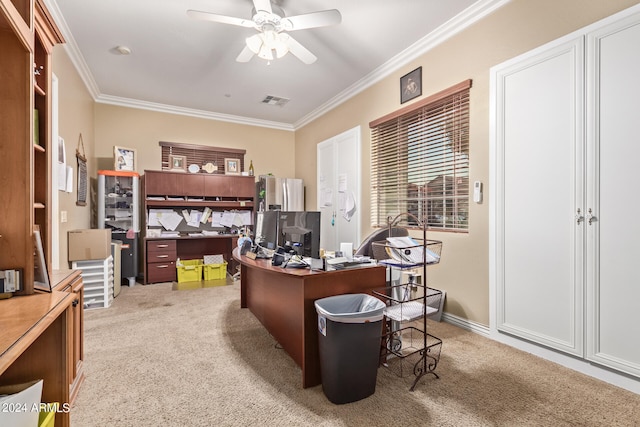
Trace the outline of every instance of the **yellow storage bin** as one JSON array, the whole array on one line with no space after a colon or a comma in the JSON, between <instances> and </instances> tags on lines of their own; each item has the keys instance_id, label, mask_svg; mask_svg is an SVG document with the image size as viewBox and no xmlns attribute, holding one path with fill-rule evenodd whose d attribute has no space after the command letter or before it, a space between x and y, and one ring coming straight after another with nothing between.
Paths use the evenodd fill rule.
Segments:
<instances>
[{"instance_id":1,"label":"yellow storage bin","mask_svg":"<svg viewBox=\"0 0 640 427\"><path fill-rule=\"evenodd\" d=\"M199 259L194 260L181 260L176 263L177 269L178 283L194 281L198 281L202 280L202 274L203 260Z\"/></svg>"},{"instance_id":2,"label":"yellow storage bin","mask_svg":"<svg viewBox=\"0 0 640 427\"><path fill-rule=\"evenodd\" d=\"M204 280L208 280L225 279L227 271L227 262L224 262L220 264L204 264Z\"/></svg>"},{"instance_id":3,"label":"yellow storage bin","mask_svg":"<svg viewBox=\"0 0 640 427\"><path fill-rule=\"evenodd\" d=\"M56 409L59 405L57 403L48 405L47 411L40 411L39 414L38 427L55 427L55 419Z\"/></svg>"}]
</instances>

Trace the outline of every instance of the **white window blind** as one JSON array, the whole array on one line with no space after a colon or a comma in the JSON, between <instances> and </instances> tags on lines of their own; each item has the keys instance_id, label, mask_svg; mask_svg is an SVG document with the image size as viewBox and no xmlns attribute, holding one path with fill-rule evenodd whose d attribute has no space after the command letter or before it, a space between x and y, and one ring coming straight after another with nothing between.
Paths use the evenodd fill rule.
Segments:
<instances>
[{"instance_id":1,"label":"white window blind","mask_svg":"<svg viewBox=\"0 0 640 427\"><path fill-rule=\"evenodd\" d=\"M428 228L452 231L468 231L469 195L469 94L472 80L468 80L370 123L371 133L371 174L372 196L371 223L373 227L387 226L387 217L394 217L400 213L409 212L427 224ZM417 226L414 219L407 217L405 226Z\"/></svg>"}]
</instances>

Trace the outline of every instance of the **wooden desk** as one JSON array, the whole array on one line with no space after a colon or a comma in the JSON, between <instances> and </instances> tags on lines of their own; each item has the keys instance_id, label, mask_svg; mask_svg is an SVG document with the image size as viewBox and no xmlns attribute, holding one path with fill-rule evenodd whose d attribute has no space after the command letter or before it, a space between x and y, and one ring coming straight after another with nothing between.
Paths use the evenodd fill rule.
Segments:
<instances>
[{"instance_id":1,"label":"wooden desk","mask_svg":"<svg viewBox=\"0 0 640 427\"><path fill-rule=\"evenodd\" d=\"M196 237L183 236L171 238L163 237L156 238L144 237L144 253L143 257L145 275L144 276L144 284L177 281L177 274L175 262L178 258L183 260L200 259L205 255L223 254L228 264L227 269L230 274L235 274L235 266L232 256L232 250L237 246L238 234L232 234Z\"/></svg>"},{"instance_id":2,"label":"wooden desk","mask_svg":"<svg viewBox=\"0 0 640 427\"><path fill-rule=\"evenodd\" d=\"M302 369L302 388L312 387L321 383L318 343L317 313L314 304L315 300L330 296L351 293L370 293L373 289L385 286L386 270L383 266L373 266L323 272L310 271L309 269L289 269L272 266L269 260L253 260L241 255L236 247L233 252L233 257L241 263L241 308L248 308Z\"/></svg>"},{"instance_id":3,"label":"wooden desk","mask_svg":"<svg viewBox=\"0 0 640 427\"><path fill-rule=\"evenodd\" d=\"M51 293L37 293L32 295L15 297L5 300L0 300L0 323L2 330L0 337L0 385L17 384L43 378L42 402L57 402L68 405L70 397L71 361L71 308L74 297L71 293L55 291ZM55 425L65 427L70 425L69 412L56 412Z\"/></svg>"},{"instance_id":4,"label":"wooden desk","mask_svg":"<svg viewBox=\"0 0 640 427\"><path fill-rule=\"evenodd\" d=\"M74 403L84 378L83 364L84 358L84 310L83 306L84 296L84 286L80 270L55 270L51 272L51 282L53 290L70 293L74 298L71 309L72 318L71 325L71 334L72 362L70 376L70 391L69 404Z\"/></svg>"}]
</instances>

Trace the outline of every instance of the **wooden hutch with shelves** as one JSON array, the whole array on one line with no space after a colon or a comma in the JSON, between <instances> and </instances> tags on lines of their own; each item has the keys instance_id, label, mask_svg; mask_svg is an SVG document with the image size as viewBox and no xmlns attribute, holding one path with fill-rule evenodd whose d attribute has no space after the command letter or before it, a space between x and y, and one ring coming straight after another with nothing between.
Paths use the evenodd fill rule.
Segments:
<instances>
[{"instance_id":1,"label":"wooden hutch with shelves","mask_svg":"<svg viewBox=\"0 0 640 427\"><path fill-rule=\"evenodd\" d=\"M9 298L0 300L0 323L3 329L0 339L0 385L14 384L36 379L44 379L42 402L72 403L82 379L82 278L73 271L49 274L53 291L49 293L36 290L34 286L34 229L40 230L45 262L51 266L51 166L52 160L51 109L51 54L54 46L65 41L42 0L0 0L0 51L3 55L0 70L0 150L3 164L0 170L0 204L6 208L0 218L0 270L17 269L22 270L22 289ZM71 420L68 412L57 412L55 425L68 426Z\"/></svg>"},{"instance_id":2,"label":"wooden hutch with shelves","mask_svg":"<svg viewBox=\"0 0 640 427\"><path fill-rule=\"evenodd\" d=\"M143 244L144 284L176 281L176 259L200 259L204 255L223 254L228 264L228 271L233 274L236 264L232 257L232 251L237 245L238 234L221 234L195 237L189 236L190 228L181 228L179 237L150 237L146 232L149 227L148 221L150 210L157 209L174 209L180 212L184 209L202 210L209 207L212 211L237 210L250 212L253 219L255 204L255 178L251 176L241 176L200 173L195 174L179 172L146 170L142 178L142 182L145 214L147 220L145 224L145 235Z\"/></svg>"}]
</instances>

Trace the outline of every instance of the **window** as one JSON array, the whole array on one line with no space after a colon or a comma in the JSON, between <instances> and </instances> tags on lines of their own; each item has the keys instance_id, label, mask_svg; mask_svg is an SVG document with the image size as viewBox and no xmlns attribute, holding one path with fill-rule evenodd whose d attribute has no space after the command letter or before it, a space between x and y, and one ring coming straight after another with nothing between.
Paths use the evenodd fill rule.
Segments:
<instances>
[{"instance_id":1,"label":"window","mask_svg":"<svg viewBox=\"0 0 640 427\"><path fill-rule=\"evenodd\" d=\"M425 223L429 229L452 231L468 231L469 195L469 94L472 80L468 80L370 123L371 133L371 172L372 198L371 221L373 227L386 226L388 217L393 217L404 212L409 212ZM405 226L419 226L414 219L407 217Z\"/></svg>"},{"instance_id":2,"label":"window","mask_svg":"<svg viewBox=\"0 0 640 427\"><path fill-rule=\"evenodd\" d=\"M213 167L208 172L225 173L225 158L235 158L240 160L239 170L244 171L244 157L246 150L242 149L226 148L171 142L160 141L161 151L161 162L163 170L168 170L172 169L169 159L170 155L179 156L183 156L187 159L184 165L186 171L187 166L194 164L204 168L209 165Z\"/></svg>"}]
</instances>

